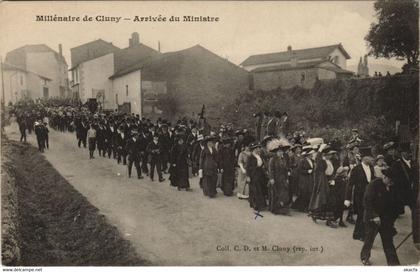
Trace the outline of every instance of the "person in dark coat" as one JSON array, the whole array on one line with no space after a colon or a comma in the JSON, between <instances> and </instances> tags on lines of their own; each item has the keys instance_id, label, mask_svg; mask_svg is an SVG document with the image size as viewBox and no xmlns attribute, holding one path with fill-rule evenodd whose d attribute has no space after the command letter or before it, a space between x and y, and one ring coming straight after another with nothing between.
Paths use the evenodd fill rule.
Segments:
<instances>
[{"instance_id":1,"label":"person in dark coat","mask_svg":"<svg viewBox=\"0 0 420 272\"><path fill-rule=\"evenodd\" d=\"M363 216L364 230L365 228L364 244L361 251L361 260L364 265L370 265L370 254L376 236L379 232L382 241L383 247L388 265L400 265L399 260L393 242L393 220L397 213L398 206L396 205L395 198L390 189L392 187L391 178L391 172L387 169L383 171L383 179L377 178L373 180L366 186L366 190L363 199L364 212Z\"/></svg>"},{"instance_id":2,"label":"person in dark coat","mask_svg":"<svg viewBox=\"0 0 420 272\"><path fill-rule=\"evenodd\" d=\"M126 149L126 142L128 137L126 133L124 131L124 127L122 126L120 126L118 130L117 139L116 137L117 153L117 159L118 165L122 160L123 165L126 165L126 160L127 156Z\"/></svg>"},{"instance_id":3,"label":"person in dark coat","mask_svg":"<svg viewBox=\"0 0 420 272\"><path fill-rule=\"evenodd\" d=\"M254 144L250 146L252 153L248 160L246 171L250 177L249 188L249 198L248 198L251 208L258 212L262 210L267 206L265 197L264 192L268 182L267 177L264 171L264 164L263 160L260 155L261 151L261 145L257 144Z\"/></svg>"},{"instance_id":4,"label":"person in dark coat","mask_svg":"<svg viewBox=\"0 0 420 272\"><path fill-rule=\"evenodd\" d=\"M142 172L146 174L147 176L149 175L148 162L148 158L147 147L148 145L152 140L147 130L148 130L144 125L140 132L139 136L139 140L141 144L141 149L140 147L141 155L141 164Z\"/></svg>"},{"instance_id":5,"label":"person in dark coat","mask_svg":"<svg viewBox=\"0 0 420 272\"><path fill-rule=\"evenodd\" d=\"M161 167L162 167L161 162L162 164L161 152L162 148L160 143L159 140L159 136L158 134L154 134L153 139L148 145L146 149L146 150L150 157L150 172L149 174L152 181L154 181L154 175L155 167L158 174L159 182L163 182L164 180L162 176L162 172Z\"/></svg>"},{"instance_id":6,"label":"person in dark coat","mask_svg":"<svg viewBox=\"0 0 420 272\"><path fill-rule=\"evenodd\" d=\"M45 148L45 132L43 128L41 127L43 126L41 122L39 121L40 122L35 122L35 124L34 129L37 140L38 146L39 151L43 153Z\"/></svg>"},{"instance_id":7,"label":"person in dark coat","mask_svg":"<svg viewBox=\"0 0 420 272\"><path fill-rule=\"evenodd\" d=\"M189 168L188 164L189 154L188 146L184 143L185 139L185 135L181 134L176 136L176 143L173 147L170 154L170 177L171 185L177 187L178 190L185 189L186 191L190 191L189 176Z\"/></svg>"},{"instance_id":8,"label":"person in dark coat","mask_svg":"<svg viewBox=\"0 0 420 272\"><path fill-rule=\"evenodd\" d=\"M233 147L233 138L226 138L222 140L222 145L218 153L219 155L219 162L222 173L221 188L225 196L233 196L233 193L235 185L235 167L236 163L235 156L235 151Z\"/></svg>"},{"instance_id":9,"label":"person in dark coat","mask_svg":"<svg viewBox=\"0 0 420 272\"><path fill-rule=\"evenodd\" d=\"M415 195L413 186L415 181L415 168L411 159L410 152L410 147L408 143L400 144L400 157L394 161L391 166L392 174L392 179L395 186L392 187L397 199L397 203L399 208L399 214L404 214L404 207L406 206L413 207L415 203Z\"/></svg>"},{"instance_id":10,"label":"person in dark coat","mask_svg":"<svg viewBox=\"0 0 420 272\"><path fill-rule=\"evenodd\" d=\"M160 129L161 129L159 135L159 141L161 145L161 158L162 170L165 174L166 173L168 169L168 164L170 160L169 155L170 157L171 146L172 142L171 137L169 133L167 124L163 124Z\"/></svg>"},{"instance_id":11,"label":"person in dark coat","mask_svg":"<svg viewBox=\"0 0 420 272\"><path fill-rule=\"evenodd\" d=\"M276 153L269 161L268 171L269 181L269 209L273 214L277 214L290 215L289 205L287 204L291 201L289 191L290 191L289 174L288 176L289 168L288 163L284 155L285 151L290 147L288 146L282 146L270 151Z\"/></svg>"},{"instance_id":12,"label":"person in dark coat","mask_svg":"<svg viewBox=\"0 0 420 272\"><path fill-rule=\"evenodd\" d=\"M42 126L43 133L44 137L45 145L44 145L48 150L49 148L49 130L47 126L47 125L46 121Z\"/></svg>"},{"instance_id":13,"label":"person in dark coat","mask_svg":"<svg viewBox=\"0 0 420 272\"><path fill-rule=\"evenodd\" d=\"M374 170L373 166L374 162L374 159L371 154L370 148L361 148L360 150L362 154L362 163L354 167L351 171L349 181L346 188L345 199L345 206L349 207L351 203L352 195L353 191L353 201L354 213L357 214L357 218L355 226L353 233L353 239L363 241L365 233L364 231L363 216L364 214L363 199L366 187L374 178Z\"/></svg>"},{"instance_id":14,"label":"person in dark coat","mask_svg":"<svg viewBox=\"0 0 420 272\"><path fill-rule=\"evenodd\" d=\"M311 158L312 154L316 152L312 150L307 150L302 153L303 159L299 161L297 169L297 184L298 182L297 195L298 197L294 205L297 210L303 212L307 212L308 210L310 200L313 188L314 180L313 172L314 168L314 163Z\"/></svg>"},{"instance_id":15,"label":"person in dark coat","mask_svg":"<svg viewBox=\"0 0 420 272\"><path fill-rule=\"evenodd\" d=\"M20 141L26 142L26 128L27 130L26 121L21 119L18 122L19 130L21 134Z\"/></svg>"},{"instance_id":16,"label":"person in dark coat","mask_svg":"<svg viewBox=\"0 0 420 272\"><path fill-rule=\"evenodd\" d=\"M76 126L76 134L78 141L78 147L80 148L83 143L83 147L86 148L87 140L87 135L88 127L85 121L83 120L79 120L81 121L77 121Z\"/></svg>"},{"instance_id":17,"label":"person in dark coat","mask_svg":"<svg viewBox=\"0 0 420 272\"><path fill-rule=\"evenodd\" d=\"M110 125L107 121L104 126L104 151L108 156L108 158L111 158L113 147L113 137Z\"/></svg>"},{"instance_id":18,"label":"person in dark coat","mask_svg":"<svg viewBox=\"0 0 420 272\"><path fill-rule=\"evenodd\" d=\"M97 140L97 147L99 155L105 157L105 131L104 127L102 123L99 123L96 129L97 133L96 142Z\"/></svg>"},{"instance_id":19,"label":"person in dark coat","mask_svg":"<svg viewBox=\"0 0 420 272\"><path fill-rule=\"evenodd\" d=\"M215 142L218 138L214 136L208 136L202 141L205 146L201 153L200 157L199 170L199 177L202 178L203 194L211 198L215 197L217 193L216 189L217 183L218 173L220 172L219 168L218 157L217 152L215 146Z\"/></svg>"},{"instance_id":20,"label":"person in dark coat","mask_svg":"<svg viewBox=\"0 0 420 272\"><path fill-rule=\"evenodd\" d=\"M198 174L199 166L200 156L202 149L201 144L202 146L202 140L204 139L203 135L199 134L196 139L196 140L192 142L191 150L191 154L192 174L195 176L199 175Z\"/></svg>"},{"instance_id":21,"label":"person in dark coat","mask_svg":"<svg viewBox=\"0 0 420 272\"><path fill-rule=\"evenodd\" d=\"M331 161L331 158L334 151L328 149L327 145L323 145L326 147L321 146L318 153L314 154L315 158L314 179L314 187L309 205L309 215L315 223L317 219L326 220L326 225L332 228L336 228L337 226L334 221L335 196L331 189L332 186L335 186L335 182L333 179L335 171L334 167Z\"/></svg>"},{"instance_id":22,"label":"person in dark coat","mask_svg":"<svg viewBox=\"0 0 420 272\"><path fill-rule=\"evenodd\" d=\"M136 130L132 130L130 139L127 140L126 148L128 156L128 165L127 163L128 171L128 175L130 179L131 177L133 163L136 169L138 179L143 179L140 166L140 145L138 135L138 131Z\"/></svg>"}]
</instances>

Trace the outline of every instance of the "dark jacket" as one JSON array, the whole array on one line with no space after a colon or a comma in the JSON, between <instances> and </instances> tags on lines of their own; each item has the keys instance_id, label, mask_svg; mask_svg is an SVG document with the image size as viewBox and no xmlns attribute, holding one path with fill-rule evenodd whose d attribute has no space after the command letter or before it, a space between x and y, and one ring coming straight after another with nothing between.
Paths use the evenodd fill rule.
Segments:
<instances>
[{"instance_id":1,"label":"dark jacket","mask_svg":"<svg viewBox=\"0 0 420 272\"><path fill-rule=\"evenodd\" d=\"M203 176L210 175L210 176L217 175L219 167L218 162L218 156L217 152L215 148L213 148L212 153L210 151L208 147L205 147L202 151L200 156L199 169L203 169Z\"/></svg>"},{"instance_id":2,"label":"dark jacket","mask_svg":"<svg viewBox=\"0 0 420 272\"><path fill-rule=\"evenodd\" d=\"M133 137L131 137L131 138L127 140L126 149L127 153L129 156L129 158L134 160L139 158L140 151L140 147L139 140L137 137L135 142L133 139Z\"/></svg>"},{"instance_id":3,"label":"dark jacket","mask_svg":"<svg viewBox=\"0 0 420 272\"><path fill-rule=\"evenodd\" d=\"M392 225L393 220L397 214L396 203L394 196L392 192L386 188L386 186L380 178L376 178L367 185L363 200L364 210L364 215L363 222L370 222L373 218L378 217L381 219L381 224L388 224Z\"/></svg>"},{"instance_id":4,"label":"dark jacket","mask_svg":"<svg viewBox=\"0 0 420 272\"><path fill-rule=\"evenodd\" d=\"M353 168L351 172L349 181L346 189L345 198L347 200L352 200L352 191L354 187L353 204L354 208L357 213L358 209L363 207L363 199L366 187L368 185L368 181L365 173L361 163ZM371 175L371 182L374 178L374 168L370 165Z\"/></svg>"},{"instance_id":5,"label":"dark jacket","mask_svg":"<svg viewBox=\"0 0 420 272\"><path fill-rule=\"evenodd\" d=\"M394 184L393 189L397 197L397 200L400 206L408 205L413 208L416 196L415 195L414 184L416 173L414 166L416 166L416 163L412 161L410 167L401 159L397 159L399 160L395 160L391 168L392 174L392 180Z\"/></svg>"}]
</instances>

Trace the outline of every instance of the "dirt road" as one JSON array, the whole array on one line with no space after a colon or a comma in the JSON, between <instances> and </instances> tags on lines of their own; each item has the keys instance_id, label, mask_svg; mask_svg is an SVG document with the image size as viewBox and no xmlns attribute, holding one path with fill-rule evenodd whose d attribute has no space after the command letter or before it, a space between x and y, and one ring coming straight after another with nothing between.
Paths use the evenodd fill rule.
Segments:
<instances>
[{"instance_id":1,"label":"dirt road","mask_svg":"<svg viewBox=\"0 0 420 272\"><path fill-rule=\"evenodd\" d=\"M178 191L169 185L167 179L164 183L152 182L147 177L142 180L128 179L126 166L118 165L115 160L96 157L94 160L88 160L88 150L77 147L75 135L70 133L60 133L50 129L50 149L45 152L45 157L72 186L81 193L109 219L135 247L142 257L156 265L359 265L359 255L362 243L351 239L353 226L347 228L331 229L321 222L315 224L305 214L293 212L291 216L277 216L267 212L262 212L263 217L256 218L247 201L239 200L235 197L225 197L219 192L217 198L209 199L204 197L198 185L198 178L190 179L193 192ZM402 264L417 264L417 253L410 239L397 251ZM394 238L397 245L410 231L410 211L397 222L398 235ZM376 265L386 265L381 242L378 235L372 254L372 262ZM15 124L5 129L10 139L18 140L19 135ZM36 140L33 134L28 137L29 142L35 145ZM270 251L264 251L263 246L267 247Z\"/></svg>"}]
</instances>

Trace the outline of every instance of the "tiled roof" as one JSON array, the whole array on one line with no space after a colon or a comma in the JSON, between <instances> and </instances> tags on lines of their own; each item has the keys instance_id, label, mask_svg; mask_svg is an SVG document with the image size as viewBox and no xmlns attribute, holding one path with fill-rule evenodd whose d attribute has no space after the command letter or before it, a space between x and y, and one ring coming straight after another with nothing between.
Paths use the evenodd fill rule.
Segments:
<instances>
[{"instance_id":1,"label":"tiled roof","mask_svg":"<svg viewBox=\"0 0 420 272\"><path fill-rule=\"evenodd\" d=\"M194 46L180 51L169 52L147 58L117 72L109 78L113 79L138 70L143 68L142 74L142 78L146 80L164 80L168 74L176 73L177 68L183 65L185 58L192 57L195 61L214 60L216 59L221 60L234 69L238 69L245 71L240 67L234 64L203 47L199 44ZM207 65L212 65L209 61ZM192 66L191 69L195 69Z\"/></svg>"},{"instance_id":2,"label":"tiled roof","mask_svg":"<svg viewBox=\"0 0 420 272\"><path fill-rule=\"evenodd\" d=\"M345 70L341 68L337 65L329 61L323 60L320 61L304 62L299 63L295 66L288 64L277 65L265 67L260 67L255 69L250 72L255 73L257 73L273 71L278 71L295 70L313 68L320 68L332 71L337 73L348 74L353 74L353 72ZM326 64L324 65L321 64Z\"/></svg>"},{"instance_id":3,"label":"tiled roof","mask_svg":"<svg viewBox=\"0 0 420 272\"><path fill-rule=\"evenodd\" d=\"M280 62L284 62L289 61L293 57L294 57L300 60L320 58L325 59L327 58L329 54L337 48L342 52L347 59L350 59L350 55L346 52L341 44L335 44L335 45L313 48L294 50L292 50L292 55L287 51L272 53L264 54L252 55L240 64L243 66Z\"/></svg>"}]
</instances>

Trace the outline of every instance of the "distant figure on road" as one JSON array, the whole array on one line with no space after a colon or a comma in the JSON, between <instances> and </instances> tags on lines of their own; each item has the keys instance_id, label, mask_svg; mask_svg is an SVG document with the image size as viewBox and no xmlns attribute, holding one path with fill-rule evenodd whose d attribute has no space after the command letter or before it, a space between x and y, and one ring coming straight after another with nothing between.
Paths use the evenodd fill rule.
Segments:
<instances>
[{"instance_id":1,"label":"distant figure on road","mask_svg":"<svg viewBox=\"0 0 420 272\"><path fill-rule=\"evenodd\" d=\"M90 159L94 159L94 157L93 155L96 148L96 131L93 124L90 124L90 127L88 131L87 132L88 141L89 149Z\"/></svg>"},{"instance_id":2,"label":"distant figure on road","mask_svg":"<svg viewBox=\"0 0 420 272\"><path fill-rule=\"evenodd\" d=\"M18 123L19 128L21 135L20 139L21 143L22 141L26 142L26 131L27 127L26 124L26 120L19 120Z\"/></svg>"},{"instance_id":3,"label":"distant figure on road","mask_svg":"<svg viewBox=\"0 0 420 272\"><path fill-rule=\"evenodd\" d=\"M34 123L34 128L37 139L38 147L39 151L43 153L45 148L45 133L46 133L44 128L43 127L43 123L42 125L41 121L38 121Z\"/></svg>"}]
</instances>

